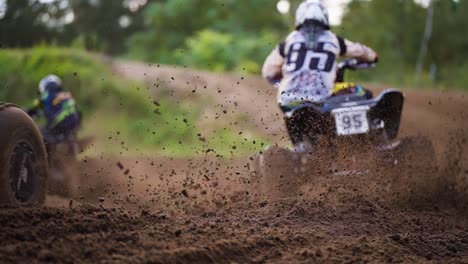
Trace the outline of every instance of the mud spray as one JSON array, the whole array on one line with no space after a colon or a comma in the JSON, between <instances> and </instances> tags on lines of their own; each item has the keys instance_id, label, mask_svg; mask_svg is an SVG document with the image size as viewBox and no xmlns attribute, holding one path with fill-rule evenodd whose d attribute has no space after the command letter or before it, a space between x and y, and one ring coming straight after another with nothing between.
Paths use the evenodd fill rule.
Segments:
<instances>
[{"instance_id":1,"label":"mud spray","mask_svg":"<svg viewBox=\"0 0 468 264\"><path fill-rule=\"evenodd\" d=\"M403 136L427 136L434 144L438 162L437 169L404 176L421 183L421 188L413 188L412 193L432 193L424 202L413 203L410 199L394 203L386 202L391 194L384 187L392 179L385 180L386 171L364 177L312 177L313 181L299 186L297 194L281 198L264 194L252 179L249 158L221 159L209 155L195 159L180 159L143 156L128 158L103 156L79 162L80 191L72 200L49 196L47 208L3 208L0 212L0 254L2 262L88 262L217 263L274 262L278 263L319 262L423 262L430 261L459 263L468 261L468 222L466 218L468 189L467 99L456 93L426 93L409 91L403 119ZM218 94L216 88L235 89L234 95L260 90L251 100L269 105L275 100L261 80L255 78L247 79L244 84L236 85L237 79L229 76L214 77L204 73L188 73L170 72L183 85L194 80L213 84L213 97ZM264 113L256 113L260 108L251 109L248 102L239 101L243 110L259 116L269 116L280 125L270 127L264 132L273 138L282 136L281 123L270 108L265 107ZM145 72L147 78L165 78L143 65L124 65L128 75ZM400 183L403 190L407 183Z\"/></svg>"}]
</instances>

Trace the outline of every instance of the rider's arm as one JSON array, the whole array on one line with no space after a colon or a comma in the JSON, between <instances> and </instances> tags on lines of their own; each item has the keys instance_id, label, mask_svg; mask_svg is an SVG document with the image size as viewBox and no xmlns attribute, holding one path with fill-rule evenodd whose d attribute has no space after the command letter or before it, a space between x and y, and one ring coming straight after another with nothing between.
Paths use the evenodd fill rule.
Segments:
<instances>
[{"instance_id":1,"label":"rider's arm","mask_svg":"<svg viewBox=\"0 0 468 264\"><path fill-rule=\"evenodd\" d=\"M378 56L376 52L370 48L362 44L350 41L349 40L338 37L339 45L340 45L341 55L347 57L365 61L370 62L374 62L377 60Z\"/></svg>"},{"instance_id":2,"label":"rider's arm","mask_svg":"<svg viewBox=\"0 0 468 264\"><path fill-rule=\"evenodd\" d=\"M267 79L270 83L275 84L281 81L282 77L282 67L284 63L285 59L284 50L284 43L281 43L273 50L267 58L264 64L262 69L262 73L263 77Z\"/></svg>"},{"instance_id":3,"label":"rider's arm","mask_svg":"<svg viewBox=\"0 0 468 264\"><path fill-rule=\"evenodd\" d=\"M39 115L39 112L43 105L43 102L41 100L37 99L35 99L32 105L28 110L27 108L27 114L31 116L35 116Z\"/></svg>"}]
</instances>

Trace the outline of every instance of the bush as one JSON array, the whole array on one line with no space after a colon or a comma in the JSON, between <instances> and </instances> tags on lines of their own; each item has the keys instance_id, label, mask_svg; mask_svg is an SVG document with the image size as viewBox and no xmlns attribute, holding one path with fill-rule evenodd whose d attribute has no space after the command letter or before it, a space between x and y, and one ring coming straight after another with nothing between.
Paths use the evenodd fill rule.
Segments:
<instances>
[{"instance_id":1,"label":"bush","mask_svg":"<svg viewBox=\"0 0 468 264\"><path fill-rule=\"evenodd\" d=\"M27 107L37 95L39 81L48 74L56 74L63 79L65 88L73 93L84 112L93 112L98 108L105 108L111 111L120 111L124 105L131 105L135 114L143 114L148 110L150 105L143 92L139 92L139 84L128 82L114 77L109 67L104 64L100 58L79 50L60 48L37 47L32 49L22 50L14 50L4 49L0 50L0 79L4 81L0 92L0 100L14 102Z\"/></svg>"},{"instance_id":2,"label":"bush","mask_svg":"<svg viewBox=\"0 0 468 264\"><path fill-rule=\"evenodd\" d=\"M225 142L232 144L242 143L244 139L231 131L225 131L215 134L204 142L199 140L197 125L200 119L205 104L201 102L202 98L188 104L181 98L172 98L167 87L159 86L158 98L151 97L141 84L125 80L113 74L111 68L104 62L104 58L78 50L45 46L26 50L0 49L0 78L3 82L0 92L0 101L7 101L28 107L37 95L38 91L37 87L40 80L48 74L56 74L63 79L65 88L73 93L81 110L85 113L85 133L94 135L100 140L96 145L100 151L120 152L129 151L129 145L134 150L141 151L147 149L169 155L179 155L190 156L204 153L204 148L217 149L219 153L230 153L231 149ZM258 150L256 145L238 149L237 154L241 152Z\"/></svg>"},{"instance_id":3,"label":"bush","mask_svg":"<svg viewBox=\"0 0 468 264\"><path fill-rule=\"evenodd\" d=\"M187 40L183 52L177 54L178 63L183 65L206 69L219 72L226 71L234 71L252 73L259 73L264 60L271 51L278 41L277 35L270 33L263 33L258 36L223 33L210 30L202 30Z\"/></svg>"}]
</instances>

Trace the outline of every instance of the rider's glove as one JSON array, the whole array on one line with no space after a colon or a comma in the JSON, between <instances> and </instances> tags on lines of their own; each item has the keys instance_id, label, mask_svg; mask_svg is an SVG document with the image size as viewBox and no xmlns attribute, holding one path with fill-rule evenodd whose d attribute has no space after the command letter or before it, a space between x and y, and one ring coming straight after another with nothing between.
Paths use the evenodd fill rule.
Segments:
<instances>
[{"instance_id":1,"label":"rider's glove","mask_svg":"<svg viewBox=\"0 0 468 264\"><path fill-rule=\"evenodd\" d=\"M378 63L379 61L379 57L377 53L375 60L374 59L373 63Z\"/></svg>"},{"instance_id":2,"label":"rider's glove","mask_svg":"<svg viewBox=\"0 0 468 264\"><path fill-rule=\"evenodd\" d=\"M29 116L34 117L38 115L38 110L34 108L30 108L32 109L27 109L26 112Z\"/></svg>"}]
</instances>

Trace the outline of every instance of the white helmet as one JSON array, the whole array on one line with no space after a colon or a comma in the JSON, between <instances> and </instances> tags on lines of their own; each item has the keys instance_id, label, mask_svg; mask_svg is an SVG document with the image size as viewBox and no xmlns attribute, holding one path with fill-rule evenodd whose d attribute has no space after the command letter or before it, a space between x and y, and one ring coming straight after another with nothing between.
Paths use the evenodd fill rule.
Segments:
<instances>
[{"instance_id":1,"label":"white helmet","mask_svg":"<svg viewBox=\"0 0 468 264\"><path fill-rule=\"evenodd\" d=\"M330 28L329 21L329 17L327 9L321 0L306 0L300 4L296 12L296 23L295 25L297 29L302 26L306 21L310 20L315 21L321 24L327 28Z\"/></svg>"},{"instance_id":2,"label":"white helmet","mask_svg":"<svg viewBox=\"0 0 468 264\"><path fill-rule=\"evenodd\" d=\"M41 80L39 84L39 91L42 95L45 92L46 88L46 86L50 83L55 83L56 85L61 87L62 85L62 81L58 76L54 75L50 74L52 75L48 75Z\"/></svg>"}]
</instances>

